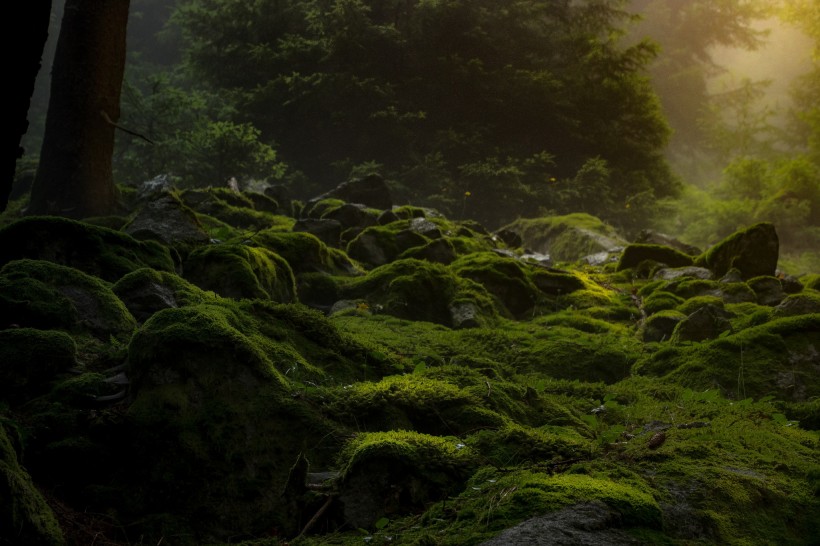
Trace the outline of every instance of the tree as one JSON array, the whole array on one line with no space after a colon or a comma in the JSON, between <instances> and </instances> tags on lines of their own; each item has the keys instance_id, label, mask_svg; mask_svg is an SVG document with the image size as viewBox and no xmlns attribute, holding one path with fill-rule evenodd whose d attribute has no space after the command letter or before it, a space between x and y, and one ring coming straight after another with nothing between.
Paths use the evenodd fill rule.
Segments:
<instances>
[{"instance_id":1,"label":"tree","mask_svg":"<svg viewBox=\"0 0 820 546\"><path fill-rule=\"evenodd\" d=\"M7 13L8 20L16 22L28 31L14 35L15 49L21 52L18 62L19 71L13 80L9 90L11 95L9 99L12 118L7 126L9 142L6 146L7 167L0 181L0 212L5 210L11 190L14 176L16 160L22 157L23 150L19 145L22 136L28 128L27 113L37 74L40 68L42 52L48 35L49 17L51 6L51 0L41 0L34 2L15 2L8 6L12 13Z\"/></svg>"},{"instance_id":2,"label":"tree","mask_svg":"<svg viewBox=\"0 0 820 546\"><path fill-rule=\"evenodd\" d=\"M52 71L51 93L39 166L32 190L29 214L46 214L75 217L111 214L116 202L111 161L113 152L115 127L120 114L120 95L125 64L126 40L129 0L67 0Z\"/></svg>"}]
</instances>

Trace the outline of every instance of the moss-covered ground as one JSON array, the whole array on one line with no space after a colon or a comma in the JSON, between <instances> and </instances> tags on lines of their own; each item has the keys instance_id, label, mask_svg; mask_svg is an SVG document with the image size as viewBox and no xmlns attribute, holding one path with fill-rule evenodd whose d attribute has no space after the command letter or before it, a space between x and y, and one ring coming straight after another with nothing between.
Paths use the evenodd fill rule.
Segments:
<instances>
[{"instance_id":1,"label":"moss-covered ground","mask_svg":"<svg viewBox=\"0 0 820 546\"><path fill-rule=\"evenodd\" d=\"M754 225L695 258L659 245L627 245L612 228L587 215L521 220L510 226L530 248L510 248L474 223L450 221L425 208L354 209L335 199L310 203L302 217L361 219L359 230L336 248L292 227L297 220L268 197L221 190L191 190L177 194L212 239L180 250L126 236L124 218L82 222L52 218L0 218L0 543L27 544L463 545L480 544L517 525L596 509L607 516L591 533L615 532L637 544L813 544L820 534L820 274L790 280L772 269L771 226ZM614 255L601 266L579 258L601 251ZM554 266L532 259L532 250L550 252Z\"/></svg>"}]
</instances>

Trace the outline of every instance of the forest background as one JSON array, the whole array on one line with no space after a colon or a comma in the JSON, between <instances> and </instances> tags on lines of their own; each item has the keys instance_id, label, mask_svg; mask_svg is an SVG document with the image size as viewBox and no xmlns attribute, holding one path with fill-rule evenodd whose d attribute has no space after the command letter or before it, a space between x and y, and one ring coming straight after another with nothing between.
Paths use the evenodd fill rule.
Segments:
<instances>
[{"instance_id":1,"label":"forest background","mask_svg":"<svg viewBox=\"0 0 820 546\"><path fill-rule=\"evenodd\" d=\"M397 202L433 207L453 218L475 218L493 229L518 218L583 211L598 216L630 237L646 227L668 232L696 245L707 246L742 227L763 220L776 224L781 241L781 267L795 273L820 270L820 7L812 0L631 0L542 1L450 0L131 0L128 43L129 53L120 125L144 137L118 132L114 164L116 182L133 185L166 173L181 187L223 186L233 177L246 187L281 183L296 198L312 198L348 178L378 172L386 177ZM54 2L50 39L29 115L31 126L22 143L28 152L17 168L21 177L36 166L48 102L48 72L62 14L62 2Z\"/></svg>"}]
</instances>

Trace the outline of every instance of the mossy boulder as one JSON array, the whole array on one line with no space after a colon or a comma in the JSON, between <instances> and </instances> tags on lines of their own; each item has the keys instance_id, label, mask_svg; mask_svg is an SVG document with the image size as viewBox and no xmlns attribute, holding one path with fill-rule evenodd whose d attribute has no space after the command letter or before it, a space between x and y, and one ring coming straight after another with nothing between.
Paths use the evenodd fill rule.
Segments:
<instances>
[{"instance_id":1,"label":"mossy boulder","mask_svg":"<svg viewBox=\"0 0 820 546\"><path fill-rule=\"evenodd\" d=\"M330 381L348 381L361 373L363 363L368 363L368 372L378 378L391 364L386 356L373 353L339 333L318 314L296 305L279 305L258 301L232 302L226 300L219 304L203 304L161 311L153 315L134 336L129 347L129 372L134 400L127 412L133 429L133 497L128 503L140 514L171 513L188 523L197 543L226 541L237 533L254 537L274 527L289 537L299 533L298 515L280 494L287 482L288 470L301 452L320 465L330 463L340 447L331 440L335 427L301 396L308 385Z\"/></svg>"},{"instance_id":2,"label":"mossy boulder","mask_svg":"<svg viewBox=\"0 0 820 546\"><path fill-rule=\"evenodd\" d=\"M373 270L365 277L349 279L339 287L342 298L351 300L364 299L371 311L388 314L405 319L432 322L448 326L453 326L453 310L458 304L467 303L474 304L479 315L475 320L483 324L491 322L497 317L498 312L491 298L483 287L472 281L460 277L443 265L419 260L407 259L396 261Z\"/></svg>"},{"instance_id":3,"label":"mossy boulder","mask_svg":"<svg viewBox=\"0 0 820 546\"><path fill-rule=\"evenodd\" d=\"M65 372L76 365L77 348L73 339L64 332L49 330L41 330L29 328L0 329L0 399L16 404L21 403L43 393L47 392L56 375Z\"/></svg>"},{"instance_id":4,"label":"mossy boulder","mask_svg":"<svg viewBox=\"0 0 820 546\"><path fill-rule=\"evenodd\" d=\"M296 275L319 272L334 275L354 276L363 274L363 269L342 251L329 247L312 234L301 232L285 232L273 229L269 229L258 233L253 238L254 244L272 251L286 260Z\"/></svg>"},{"instance_id":5,"label":"mossy boulder","mask_svg":"<svg viewBox=\"0 0 820 546\"><path fill-rule=\"evenodd\" d=\"M584 213L575 213L571 215L533 219L520 219L502 228L519 234L523 241L524 246L542 254L549 255L553 261L576 261L585 256L603 252L612 253L622 250L627 243L618 235L614 229L595 217Z\"/></svg>"},{"instance_id":6,"label":"mossy boulder","mask_svg":"<svg viewBox=\"0 0 820 546\"><path fill-rule=\"evenodd\" d=\"M663 290L658 290L653 292L642 301L642 308L648 316L660 311L674 309L684 302L684 299L670 292Z\"/></svg>"},{"instance_id":7,"label":"mossy boulder","mask_svg":"<svg viewBox=\"0 0 820 546\"><path fill-rule=\"evenodd\" d=\"M476 466L476 460L470 449L459 443L456 438L445 438L404 431L391 431L359 434L346 445L340 456L342 472L339 499L343 506L344 519L355 527L368 528L380 518L387 514L392 516L417 511L432 501L444 499L460 490L471 469Z\"/></svg>"},{"instance_id":8,"label":"mossy boulder","mask_svg":"<svg viewBox=\"0 0 820 546\"><path fill-rule=\"evenodd\" d=\"M4 426L0 422L0 543L24 546L62 546L66 542L53 511L35 486L26 470L20 466L15 452L7 436Z\"/></svg>"},{"instance_id":9,"label":"mossy boulder","mask_svg":"<svg viewBox=\"0 0 820 546\"><path fill-rule=\"evenodd\" d=\"M734 268L738 270L744 280L760 276L771 276L775 275L779 253L779 240L774 226L769 223L760 223L738 232L721 241L697 258L696 265L707 267L714 272L717 277L721 277Z\"/></svg>"},{"instance_id":10,"label":"mossy boulder","mask_svg":"<svg viewBox=\"0 0 820 546\"><path fill-rule=\"evenodd\" d=\"M716 338L733 330L729 319L730 315L720 307L712 304L707 304L697 308L675 327L671 339L672 343L691 342L697 342Z\"/></svg>"},{"instance_id":11,"label":"mossy boulder","mask_svg":"<svg viewBox=\"0 0 820 546\"><path fill-rule=\"evenodd\" d=\"M820 314L820 294L810 291L805 291L804 293L794 294L787 297L778 305L774 309L774 316L779 317L813 314Z\"/></svg>"},{"instance_id":12,"label":"mossy boulder","mask_svg":"<svg viewBox=\"0 0 820 546\"><path fill-rule=\"evenodd\" d=\"M676 249L667 246L647 244L629 244L623 251L617 266L617 270L620 271L638 267L642 262L649 261L675 268L691 266L694 258Z\"/></svg>"},{"instance_id":13,"label":"mossy boulder","mask_svg":"<svg viewBox=\"0 0 820 546\"><path fill-rule=\"evenodd\" d=\"M656 312L645 320L640 329L640 335L642 340L646 342L660 342L670 340L677 325L686 319L686 315L675 310L663 310Z\"/></svg>"},{"instance_id":14,"label":"mossy boulder","mask_svg":"<svg viewBox=\"0 0 820 546\"><path fill-rule=\"evenodd\" d=\"M817 349L820 345L820 315L812 314L778 319L709 341L698 343L685 343L667 347L641 360L632 371L640 375L658 376L693 389L718 389L730 396L737 398L773 396L783 400L803 400L820 395L820 378L816 372Z\"/></svg>"},{"instance_id":15,"label":"mossy boulder","mask_svg":"<svg viewBox=\"0 0 820 546\"><path fill-rule=\"evenodd\" d=\"M113 292L125 305L131 313L138 321L143 322L156 312L168 308L172 308L201 303L214 299L213 295L206 292L182 278L172 273L145 268L141 268L122 277L112 288Z\"/></svg>"},{"instance_id":16,"label":"mossy boulder","mask_svg":"<svg viewBox=\"0 0 820 546\"><path fill-rule=\"evenodd\" d=\"M399 255L413 248L424 247L430 240L422 234L409 228L411 220L394 222L385 226L375 226L367 228L357 235L347 246L347 252L350 257L371 267L384 265L397 259Z\"/></svg>"},{"instance_id":17,"label":"mossy boulder","mask_svg":"<svg viewBox=\"0 0 820 546\"><path fill-rule=\"evenodd\" d=\"M0 260L0 265L22 258L49 261L78 269L86 273L113 283L124 275L141 267L150 267L157 270L174 271L174 263L168 249L153 241L138 241L123 233L73 220L54 217L27 217L0 229L0 246L3 250Z\"/></svg>"},{"instance_id":18,"label":"mossy boulder","mask_svg":"<svg viewBox=\"0 0 820 546\"><path fill-rule=\"evenodd\" d=\"M184 205L177 196L170 192L145 204L126 227L124 231L136 239L143 240L155 240L165 245L178 248L184 251L201 244L206 244L209 240L209 236L193 211Z\"/></svg>"},{"instance_id":19,"label":"mossy boulder","mask_svg":"<svg viewBox=\"0 0 820 546\"><path fill-rule=\"evenodd\" d=\"M0 324L6 326L11 324L44 329L55 328L78 332L87 331L105 340L111 335L126 339L136 327L136 321L125 306L112 291L110 285L79 270L46 261L30 260L19 260L5 264L0 271L0 300L3 304L0 314Z\"/></svg>"},{"instance_id":20,"label":"mossy boulder","mask_svg":"<svg viewBox=\"0 0 820 546\"><path fill-rule=\"evenodd\" d=\"M211 290L224 297L236 299L248 298L268 299L282 303L290 303L296 301L296 291L295 278L288 262L277 254L264 248L259 248L242 245L218 244L198 248L190 254L184 264L185 278L203 290Z\"/></svg>"},{"instance_id":21,"label":"mossy boulder","mask_svg":"<svg viewBox=\"0 0 820 546\"><path fill-rule=\"evenodd\" d=\"M538 302L539 296L539 291L528 275L527 265L515 259L501 256L494 253L474 253L459 259L451 264L451 269L461 277L470 279L480 284L497 300L500 307L506 309L512 317L517 317L533 309Z\"/></svg>"},{"instance_id":22,"label":"mossy boulder","mask_svg":"<svg viewBox=\"0 0 820 546\"><path fill-rule=\"evenodd\" d=\"M757 297L757 301L762 305L773 306L780 304L786 296L784 289L783 284L779 278L771 276L763 276L750 279L747 282L748 286L754 291Z\"/></svg>"},{"instance_id":23,"label":"mossy boulder","mask_svg":"<svg viewBox=\"0 0 820 546\"><path fill-rule=\"evenodd\" d=\"M327 199L337 199L345 202L362 204L376 209L385 210L392 208L392 197L383 176L376 174L371 174L363 177L351 179L340 184L335 188L326 193L311 200L311 203Z\"/></svg>"}]
</instances>

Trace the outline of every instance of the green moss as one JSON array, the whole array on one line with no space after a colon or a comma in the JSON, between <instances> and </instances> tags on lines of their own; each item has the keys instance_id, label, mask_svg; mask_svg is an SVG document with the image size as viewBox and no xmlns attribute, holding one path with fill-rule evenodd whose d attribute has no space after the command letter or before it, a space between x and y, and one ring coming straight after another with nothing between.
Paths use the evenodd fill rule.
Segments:
<instances>
[{"instance_id":1,"label":"green moss","mask_svg":"<svg viewBox=\"0 0 820 546\"><path fill-rule=\"evenodd\" d=\"M4 428L0 425L0 507L0 541L25 546L58 546L66 543L56 518L51 509L33 483L30 476L19 464L13 451L10 447Z\"/></svg>"},{"instance_id":2,"label":"green moss","mask_svg":"<svg viewBox=\"0 0 820 546\"><path fill-rule=\"evenodd\" d=\"M64 218L50 217L27 217L0 229L0 246L3 250L0 266L10 261L25 258L45 260L72 267L99 278L113 282L136 268L145 267L166 271L174 271L174 264L168 249L153 241L137 241L124 233Z\"/></svg>"},{"instance_id":3,"label":"green moss","mask_svg":"<svg viewBox=\"0 0 820 546\"><path fill-rule=\"evenodd\" d=\"M734 331L739 331L750 327L762 325L770 320L773 316L773 311L771 307L748 302L745 303L727 304L723 307L730 313L730 320Z\"/></svg>"},{"instance_id":4,"label":"green moss","mask_svg":"<svg viewBox=\"0 0 820 546\"><path fill-rule=\"evenodd\" d=\"M677 310L685 315L689 315L707 305L723 309L724 307L724 303L722 298L715 296L706 295L702 296L698 296L687 299L686 301L677 306Z\"/></svg>"},{"instance_id":5,"label":"green moss","mask_svg":"<svg viewBox=\"0 0 820 546\"><path fill-rule=\"evenodd\" d=\"M285 259L290 265L295 274L322 272L333 275L354 276L362 274L363 270L343 252L328 247L312 234L301 232L283 232L273 229L269 229L256 234L253 239L254 243L260 246L272 251Z\"/></svg>"},{"instance_id":6,"label":"green moss","mask_svg":"<svg viewBox=\"0 0 820 546\"><path fill-rule=\"evenodd\" d=\"M805 288L820 291L820 274L812 274L804 276L800 280L804 283Z\"/></svg>"},{"instance_id":7,"label":"green moss","mask_svg":"<svg viewBox=\"0 0 820 546\"><path fill-rule=\"evenodd\" d=\"M288 303L296 300L296 287L293 273L288 263L278 255L264 248L256 248L243 245L211 245L196 249L189 256L185 263L186 277L194 284L205 290L211 290L223 296L236 299L247 298L269 299L282 303Z\"/></svg>"},{"instance_id":8,"label":"green moss","mask_svg":"<svg viewBox=\"0 0 820 546\"><path fill-rule=\"evenodd\" d=\"M533 323L548 327L553 326L563 326L584 332L594 334L619 333L625 333L625 327L602 320L582 315L574 311L565 310L534 319Z\"/></svg>"},{"instance_id":9,"label":"green moss","mask_svg":"<svg viewBox=\"0 0 820 546\"><path fill-rule=\"evenodd\" d=\"M326 213L331 210L334 210L345 204L344 200L332 198L326 198L308 204L302 212L302 216L312 218L321 218Z\"/></svg>"},{"instance_id":10,"label":"green moss","mask_svg":"<svg viewBox=\"0 0 820 546\"><path fill-rule=\"evenodd\" d=\"M693 265L693 258L675 249L661 245L645 244L631 244L626 246L622 254L618 263L617 270L620 271L636 267L644 261L649 260L671 267L684 267Z\"/></svg>"},{"instance_id":11,"label":"green moss","mask_svg":"<svg viewBox=\"0 0 820 546\"><path fill-rule=\"evenodd\" d=\"M707 267L714 272L717 277L724 276L730 269L737 268L745 280L762 275L774 275L777 264L779 247L777 234L773 225L769 223L760 223L735 233L715 245L696 259L696 265Z\"/></svg>"},{"instance_id":12,"label":"green moss","mask_svg":"<svg viewBox=\"0 0 820 546\"><path fill-rule=\"evenodd\" d=\"M617 234L614 229L595 217L584 213L575 213L570 215L533 219L520 219L504 228L520 234L526 247L549 253L554 261L574 261L583 256L601 251L603 247L614 248L625 243Z\"/></svg>"},{"instance_id":13,"label":"green moss","mask_svg":"<svg viewBox=\"0 0 820 546\"><path fill-rule=\"evenodd\" d=\"M538 301L539 291L529 277L526 264L512 258L504 257L488 252L470 254L455 261L450 267L458 276L470 279L480 284L497 300L499 308L509 310L509 316L516 317L532 310Z\"/></svg>"},{"instance_id":14,"label":"green moss","mask_svg":"<svg viewBox=\"0 0 820 546\"><path fill-rule=\"evenodd\" d=\"M820 315L806 315L777 320L708 342L665 348L643 360L635 368L635 373L662 377L691 388L717 388L736 398L774 396L786 400L820 395L820 381L810 369L815 358L815 348L820 341Z\"/></svg>"},{"instance_id":15,"label":"green moss","mask_svg":"<svg viewBox=\"0 0 820 546\"><path fill-rule=\"evenodd\" d=\"M666 309L655 313L647 318L642 325L640 333L642 340L646 342L658 342L670 340L674 330L677 325L686 318L686 315L676 310L670 309Z\"/></svg>"},{"instance_id":16,"label":"green moss","mask_svg":"<svg viewBox=\"0 0 820 546\"><path fill-rule=\"evenodd\" d=\"M643 309L649 316L660 311L674 309L684 302L684 299L670 292L662 290L658 290L653 292L643 300Z\"/></svg>"},{"instance_id":17,"label":"green moss","mask_svg":"<svg viewBox=\"0 0 820 546\"><path fill-rule=\"evenodd\" d=\"M507 468L527 463L546 463L587 457L593 451L589 441L570 429L562 427L527 428L513 423L495 430L485 430L476 432L468 437L466 441L467 445L482 456L482 461L500 468Z\"/></svg>"},{"instance_id":18,"label":"green moss","mask_svg":"<svg viewBox=\"0 0 820 546\"><path fill-rule=\"evenodd\" d=\"M135 309L149 312L149 316L155 311L168 307L183 306L206 302L214 299L213 295L206 292L182 278L172 273L145 268L140 268L124 276L112 287L112 291L123 301L136 316ZM166 297L163 301L156 301Z\"/></svg>"},{"instance_id":19,"label":"green moss","mask_svg":"<svg viewBox=\"0 0 820 546\"><path fill-rule=\"evenodd\" d=\"M271 213L269 208L257 210L252 198L247 195L235 192L227 188L211 188L207 189L192 189L183 191L179 195L181 201L200 215L206 215L237 229L263 229L281 225L281 229L289 229L294 223L295 219Z\"/></svg>"},{"instance_id":20,"label":"green moss","mask_svg":"<svg viewBox=\"0 0 820 546\"><path fill-rule=\"evenodd\" d=\"M130 336L136 326L136 321L122 302L116 297L107 283L72 268L45 261L19 260L5 264L0 271L0 300L3 304L0 314L0 322L4 325L14 324L39 328L58 328L73 331L88 331L106 340L110 334L120 337Z\"/></svg>"}]
</instances>

